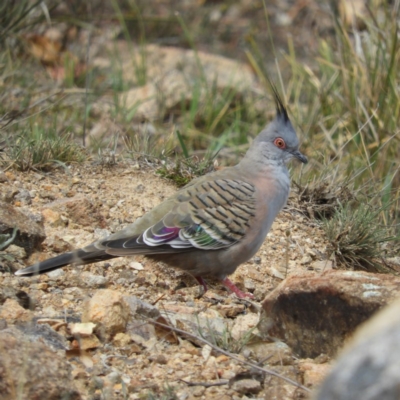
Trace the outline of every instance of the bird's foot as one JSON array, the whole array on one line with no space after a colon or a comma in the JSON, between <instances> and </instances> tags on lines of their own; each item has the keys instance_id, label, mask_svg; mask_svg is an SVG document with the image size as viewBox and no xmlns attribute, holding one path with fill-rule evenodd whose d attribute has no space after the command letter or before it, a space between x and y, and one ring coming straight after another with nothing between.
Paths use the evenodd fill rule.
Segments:
<instances>
[{"instance_id":1,"label":"bird's foot","mask_svg":"<svg viewBox=\"0 0 400 400\"><path fill-rule=\"evenodd\" d=\"M208 289L206 281L200 276L196 276L195 278L199 283L202 287L203 285L204 293L207 292Z\"/></svg>"},{"instance_id":2,"label":"bird's foot","mask_svg":"<svg viewBox=\"0 0 400 400\"><path fill-rule=\"evenodd\" d=\"M232 292L235 293L238 298L249 298L253 299L254 298L253 294L249 293L245 293L241 291L238 287L237 288L233 282L232 282L227 278L226 278L221 281L221 282L224 286Z\"/></svg>"}]
</instances>

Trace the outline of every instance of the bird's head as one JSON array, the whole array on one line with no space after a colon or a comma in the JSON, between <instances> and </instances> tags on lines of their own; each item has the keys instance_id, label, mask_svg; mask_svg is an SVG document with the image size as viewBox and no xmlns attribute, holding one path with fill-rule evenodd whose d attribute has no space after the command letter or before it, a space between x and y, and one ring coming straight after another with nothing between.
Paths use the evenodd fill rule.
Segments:
<instances>
[{"instance_id":1,"label":"bird's head","mask_svg":"<svg viewBox=\"0 0 400 400\"><path fill-rule=\"evenodd\" d=\"M273 121L266 126L254 140L252 146L253 154L254 152L266 162L279 163L285 163L294 157L304 163L308 162L307 157L300 152L299 147L299 141L296 133L290 121L287 111L275 90L274 90L277 114Z\"/></svg>"}]
</instances>

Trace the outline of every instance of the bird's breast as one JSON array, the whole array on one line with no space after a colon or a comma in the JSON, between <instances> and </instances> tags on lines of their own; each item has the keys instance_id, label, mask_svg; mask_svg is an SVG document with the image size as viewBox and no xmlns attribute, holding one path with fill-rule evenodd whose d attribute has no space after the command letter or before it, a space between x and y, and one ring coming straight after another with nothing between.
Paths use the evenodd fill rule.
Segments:
<instances>
[{"instance_id":1,"label":"bird's breast","mask_svg":"<svg viewBox=\"0 0 400 400\"><path fill-rule=\"evenodd\" d=\"M257 202L260 208L258 221L255 224L259 225L260 235L265 237L270 229L277 215L285 205L288 198L290 187L289 178L283 174L282 174L280 179L275 179L273 176L263 180L262 184L258 185Z\"/></svg>"}]
</instances>

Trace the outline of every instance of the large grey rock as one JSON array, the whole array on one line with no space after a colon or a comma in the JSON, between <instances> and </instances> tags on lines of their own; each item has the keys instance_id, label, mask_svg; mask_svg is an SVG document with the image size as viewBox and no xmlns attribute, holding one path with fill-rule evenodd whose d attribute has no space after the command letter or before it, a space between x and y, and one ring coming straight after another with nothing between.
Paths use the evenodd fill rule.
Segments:
<instances>
[{"instance_id":1,"label":"large grey rock","mask_svg":"<svg viewBox=\"0 0 400 400\"><path fill-rule=\"evenodd\" d=\"M341 348L346 338L363 322L369 318L378 310L394 299L400 291L400 278L391 275L379 274L373 274L357 271L330 271L323 274L306 273L289 277L267 296L263 303L263 310L258 328L262 334L276 337L289 345L298 356L314 358L322 353L333 355Z\"/></svg>"},{"instance_id":2,"label":"large grey rock","mask_svg":"<svg viewBox=\"0 0 400 400\"><path fill-rule=\"evenodd\" d=\"M320 400L396 400L400 399L400 299L398 299L360 327L357 331L352 341L347 345L345 350L338 360L335 366L322 385L315 399Z\"/></svg>"}]
</instances>

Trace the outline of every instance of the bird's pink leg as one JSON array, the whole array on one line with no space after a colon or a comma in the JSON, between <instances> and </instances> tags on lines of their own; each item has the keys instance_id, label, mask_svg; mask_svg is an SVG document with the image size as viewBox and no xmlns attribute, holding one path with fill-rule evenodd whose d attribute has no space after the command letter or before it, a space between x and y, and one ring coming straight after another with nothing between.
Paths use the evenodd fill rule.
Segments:
<instances>
[{"instance_id":1,"label":"bird's pink leg","mask_svg":"<svg viewBox=\"0 0 400 400\"><path fill-rule=\"evenodd\" d=\"M228 289L232 292L235 293L238 298L246 298L246 297L250 298L254 298L253 294L249 293L245 293L235 286L233 282L232 282L227 278L224 279L220 282Z\"/></svg>"},{"instance_id":2,"label":"bird's pink leg","mask_svg":"<svg viewBox=\"0 0 400 400\"><path fill-rule=\"evenodd\" d=\"M198 276L195 277L195 278L199 283L199 284L203 286L204 292L204 293L207 292L208 288L206 282L202 277Z\"/></svg>"}]
</instances>

